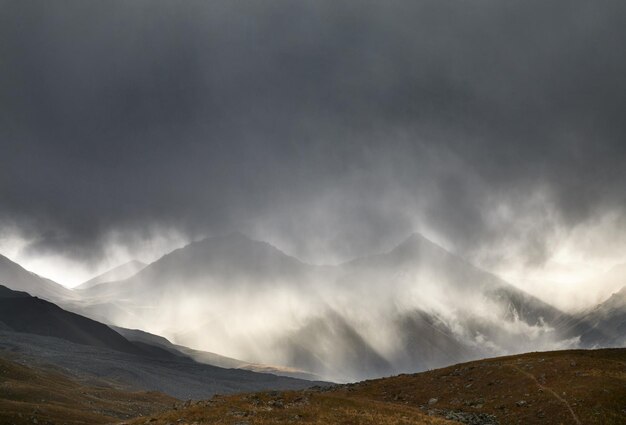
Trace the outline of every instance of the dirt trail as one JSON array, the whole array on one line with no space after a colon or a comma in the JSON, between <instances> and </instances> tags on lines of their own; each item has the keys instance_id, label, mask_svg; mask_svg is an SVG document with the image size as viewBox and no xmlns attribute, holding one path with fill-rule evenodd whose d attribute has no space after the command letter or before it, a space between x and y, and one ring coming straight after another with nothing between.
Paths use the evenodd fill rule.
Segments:
<instances>
[{"instance_id":1,"label":"dirt trail","mask_svg":"<svg viewBox=\"0 0 626 425\"><path fill-rule=\"evenodd\" d=\"M540 389L547 391L550 393L558 400L567 407L572 417L577 425L582 425L579 419L570 405L565 399L558 395L555 391L550 388L543 385L539 382L535 376L530 373L525 371L518 367L514 365L506 365L521 373L533 380Z\"/></svg>"}]
</instances>

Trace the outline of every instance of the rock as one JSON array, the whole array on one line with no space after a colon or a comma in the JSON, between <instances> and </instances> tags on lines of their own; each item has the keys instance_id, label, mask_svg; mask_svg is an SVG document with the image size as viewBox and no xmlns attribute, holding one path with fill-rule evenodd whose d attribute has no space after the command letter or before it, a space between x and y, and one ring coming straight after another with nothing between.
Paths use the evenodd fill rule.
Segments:
<instances>
[{"instance_id":1,"label":"rock","mask_svg":"<svg viewBox=\"0 0 626 425\"><path fill-rule=\"evenodd\" d=\"M282 399L277 399L279 400L270 400L267 404L270 406L277 408L284 408L284 403Z\"/></svg>"},{"instance_id":2,"label":"rock","mask_svg":"<svg viewBox=\"0 0 626 425\"><path fill-rule=\"evenodd\" d=\"M428 404L432 406L433 405L434 405L438 402L438 398L430 398L428 402Z\"/></svg>"},{"instance_id":3,"label":"rock","mask_svg":"<svg viewBox=\"0 0 626 425\"><path fill-rule=\"evenodd\" d=\"M516 404L518 407L522 407L528 404L527 403L525 400L519 400L521 401L517 401Z\"/></svg>"},{"instance_id":4,"label":"rock","mask_svg":"<svg viewBox=\"0 0 626 425\"><path fill-rule=\"evenodd\" d=\"M442 411L442 413L446 419L453 420L460 422L464 424L475 425L497 425L499 424L495 416L483 413L471 413L460 411Z\"/></svg>"}]
</instances>

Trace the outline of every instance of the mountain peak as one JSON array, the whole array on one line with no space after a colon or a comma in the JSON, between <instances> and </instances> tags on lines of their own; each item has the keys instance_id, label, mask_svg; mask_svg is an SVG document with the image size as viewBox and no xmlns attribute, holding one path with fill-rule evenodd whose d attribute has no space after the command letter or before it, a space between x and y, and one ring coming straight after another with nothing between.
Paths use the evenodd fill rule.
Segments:
<instances>
[{"instance_id":1,"label":"mountain peak","mask_svg":"<svg viewBox=\"0 0 626 425\"><path fill-rule=\"evenodd\" d=\"M434 243L420 233L418 232L412 232L400 245L420 243L426 242L430 243Z\"/></svg>"},{"instance_id":2,"label":"mountain peak","mask_svg":"<svg viewBox=\"0 0 626 425\"><path fill-rule=\"evenodd\" d=\"M427 238L423 235L419 233L416 232L412 233L403 241L391 251L391 253L412 252L425 249L438 251L448 253L449 255L449 252L439 245Z\"/></svg>"},{"instance_id":3,"label":"mountain peak","mask_svg":"<svg viewBox=\"0 0 626 425\"><path fill-rule=\"evenodd\" d=\"M613 308L622 307L626 305L626 286L624 286L619 290L612 294L606 301L599 305L600 307L605 306L612 306Z\"/></svg>"},{"instance_id":4,"label":"mountain peak","mask_svg":"<svg viewBox=\"0 0 626 425\"><path fill-rule=\"evenodd\" d=\"M204 282L210 280L217 282L227 282L244 277L249 278L253 275L255 280L271 280L295 278L305 272L307 265L296 258L288 255L268 243L252 239L240 232L233 232L222 235L214 236L193 242L183 247L170 252L151 264L131 278L138 282L151 282L151 286L162 284L167 286L184 282Z\"/></svg>"},{"instance_id":5,"label":"mountain peak","mask_svg":"<svg viewBox=\"0 0 626 425\"><path fill-rule=\"evenodd\" d=\"M201 250L209 250L211 255L225 255L230 257L234 254L242 255L253 254L256 256L263 255L277 257L282 257L291 261L304 264L299 259L287 254L273 245L267 242L254 239L238 231L234 231L226 234L209 237L192 243L176 251L199 251L195 248L201 248Z\"/></svg>"},{"instance_id":6,"label":"mountain peak","mask_svg":"<svg viewBox=\"0 0 626 425\"><path fill-rule=\"evenodd\" d=\"M139 272L147 266L145 263L137 260L131 260L100 274L77 286L75 289L86 289L102 283L116 281L125 279Z\"/></svg>"},{"instance_id":7,"label":"mountain peak","mask_svg":"<svg viewBox=\"0 0 626 425\"><path fill-rule=\"evenodd\" d=\"M220 242L226 242L230 241L234 242L238 241L255 242L257 242L252 239L243 233L239 231L233 231L231 232L217 235L204 238L195 242L197 243Z\"/></svg>"}]
</instances>

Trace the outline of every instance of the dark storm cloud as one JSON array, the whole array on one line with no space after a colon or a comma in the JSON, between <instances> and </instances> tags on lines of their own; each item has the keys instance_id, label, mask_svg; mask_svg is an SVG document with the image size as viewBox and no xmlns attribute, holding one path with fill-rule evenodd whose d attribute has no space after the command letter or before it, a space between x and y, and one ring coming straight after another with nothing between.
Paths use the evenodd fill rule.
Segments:
<instances>
[{"instance_id":1,"label":"dark storm cloud","mask_svg":"<svg viewBox=\"0 0 626 425\"><path fill-rule=\"evenodd\" d=\"M140 234L153 225L171 226L189 233L215 233L265 222L304 256L312 239L325 238L328 249L344 256L375 248L411 230L417 218L463 251L489 244L507 233L526 240L528 262L541 261L547 254L544 238L553 226L572 227L602 213L626 209L626 142L626 103L625 4L620 1L512 1L331 2L309 1L236 2L150 1L116 2L2 2L0 17L0 126L0 218L39 238L30 248L33 252L59 251L75 257L97 258L103 235L113 229ZM545 208L553 214L540 233L516 225L524 216L543 215ZM508 219L494 220L491 209L500 202L516 210ZM545 196L539 209L525 201L539 190Z\"/></svg>"}]
</instances>

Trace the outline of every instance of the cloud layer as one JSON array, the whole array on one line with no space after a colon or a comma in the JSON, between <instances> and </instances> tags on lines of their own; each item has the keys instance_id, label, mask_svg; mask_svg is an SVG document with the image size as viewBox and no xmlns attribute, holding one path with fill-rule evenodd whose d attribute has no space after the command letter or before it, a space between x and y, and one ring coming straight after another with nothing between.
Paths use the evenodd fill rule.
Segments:
<instances>
[{"instance_id":1,"label":"cloud layer","mask_svg":"<svg viewBox=\"0 0 626 425\"><path fill-rule=\"evenodd\" d=\"M165 228L193 237L239 229L273 241L286 250L311 261L336 261L386 248L413 230L423 231L450 248L491 265L511 259L531 268L544 263L570 233L612 218L607 245L624 249L626 122L622 116L626 108L625 4L621 1L482 1L358 2L354 1L172 2L142 0L130 2L68 2L53 6L45 2L1 2L0 7L0 51L4 65L0 73L0 226L16 228L29 241L24 256L56 254L97 264L110 242L133 248Z\"/></svg>"}]
</instances>

